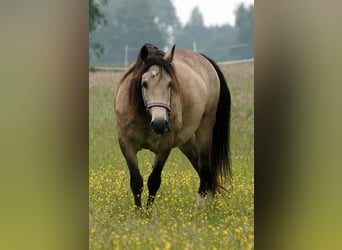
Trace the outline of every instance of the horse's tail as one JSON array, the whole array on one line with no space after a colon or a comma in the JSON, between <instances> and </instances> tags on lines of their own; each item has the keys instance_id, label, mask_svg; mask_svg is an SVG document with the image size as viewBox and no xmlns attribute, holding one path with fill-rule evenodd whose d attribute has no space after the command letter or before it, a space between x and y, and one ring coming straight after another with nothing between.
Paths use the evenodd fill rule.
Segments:
<instances>
[{"instance_id":1,"label":"horse's tail","mask_svg":"<svg viewBox=\"0 0 342 250\"><path fill-rule=\"evenodd\" d=\"M211 59L203 55L214 67L218 75L220 82L220 92L218 104L216 114L216 119L212 135L212 145L210 155L211 172L213 183L213 191L215 192L218 188L222 188L223 179L228 176L232 175L231 165L230 158L230 121L231 99L230 92L222 72L216 63Z\"/></svg>"}]
</instances>

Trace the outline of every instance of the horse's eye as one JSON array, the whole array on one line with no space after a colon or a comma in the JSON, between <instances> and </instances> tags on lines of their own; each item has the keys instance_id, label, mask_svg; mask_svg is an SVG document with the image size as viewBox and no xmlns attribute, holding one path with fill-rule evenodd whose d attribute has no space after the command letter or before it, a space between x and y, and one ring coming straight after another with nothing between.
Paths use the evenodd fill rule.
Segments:
<instances>
[{"instance_id":1,"label":"horse's eye","mask_svg":"<svg viewBox=\"0 0 342 250\"><path fill-rule=\"evenodd\" d=\"M168 88L171 88L172 84L171 80L168 84Z\"/></svg>"},{"instance_id":2,"label":"horse's eye","mask_svg":"<svg viewBox=\"0 0 342 250\"><path fill-rule=\"evenodd\" d=\"M141 87L143 88L147 88L147 82L143 81L141 83Z\"/></svg>"}]
</instances>

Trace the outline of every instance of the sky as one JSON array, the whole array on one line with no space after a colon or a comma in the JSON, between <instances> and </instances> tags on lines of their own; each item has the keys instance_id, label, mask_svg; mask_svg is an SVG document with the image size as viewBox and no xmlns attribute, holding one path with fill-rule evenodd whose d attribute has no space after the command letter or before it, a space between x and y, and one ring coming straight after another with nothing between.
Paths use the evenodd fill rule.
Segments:
<instances>
[{"instance_id":1,"label":"sky","mask_svg":"<svg viewBox=\"0 0 342 250\"><path fill-rule=\"evenodd\" d=\"M254 0L171 0L176 8L176 13L183 25L186 24L190 17L190 14L194 7L198 6L200 11L202 14L204 20L204 24L207 26L227 24L228 23L231 25L235 25L235 16L234 12L239 4L243 3L247 6L254 4Z\"/></svg>"}]
</instances>

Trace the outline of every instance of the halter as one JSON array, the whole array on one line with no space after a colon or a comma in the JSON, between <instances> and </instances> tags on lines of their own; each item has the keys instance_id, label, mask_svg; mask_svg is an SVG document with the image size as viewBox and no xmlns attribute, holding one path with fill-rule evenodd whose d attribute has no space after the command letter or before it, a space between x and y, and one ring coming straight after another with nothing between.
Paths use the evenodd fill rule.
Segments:
<instances>
[{"instance_id":1,"label":"halter","mask_svg":"<svg viewBox=\"0 0 342 250\"><path fill-rule=\"evenodd\" d=\"M169 103L167 104L159 102L157 102L147 103L145 97L144 93L144 89L142 88L141 87L143 100L146 110L148 111L150 108L155 107L161 107L166 109L168 113L169 117L171 113L171 104L172 90L170 87Z\"/></svg>"}]
</instances>

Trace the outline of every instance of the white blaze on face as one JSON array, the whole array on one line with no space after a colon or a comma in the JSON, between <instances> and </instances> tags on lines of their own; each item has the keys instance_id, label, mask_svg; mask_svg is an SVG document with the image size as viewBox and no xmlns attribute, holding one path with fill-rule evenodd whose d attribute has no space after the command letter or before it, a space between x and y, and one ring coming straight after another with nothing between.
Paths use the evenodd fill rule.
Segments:
<instances>
[{"instance_id":1,"label":"white blaze on face","mask_svg":"<svg viewBox=\"0 0 342 250\"><path fill-rule=\"evenodd\" d=\"M150 104L159 103L167 105L171 104L170 103L170 91L168 87L169 79L166 74L163 74L163 78L159 78L161 73L158 66L152 66L149 71L144 74L141 81L145 81L148 87L144 91L144 96L146 104ZM152 120L157 119L167 119L167 110L162 107L155 106L150 108L149 110L152 117Z\"/></svg>"},{"instance_id":2,"label":"white blaze on face","mask_svg":"<svg viewBox=\"0 0 342 250\"><path fill-rule=\"evenodd\" d=\"M158 66L152 66L142 77L142 92L145 104L148 110L151 115L151 126L154 131L158 134L163 134L170 131L169 115L171 102L171 78L166 73L162 74Z\"/></svg>"},{"instance_id":3,"label":"white blaze on face","mask_svg":"<svg viewBox=\"0 0 342 250\"><path fill-rule=\"evenodd\" d=\"M168 120L167 113L166 109L162 107L153 107L148 111L150 111L151 117L151 121L160 120Z\"/></svg>"}]
</instances>

